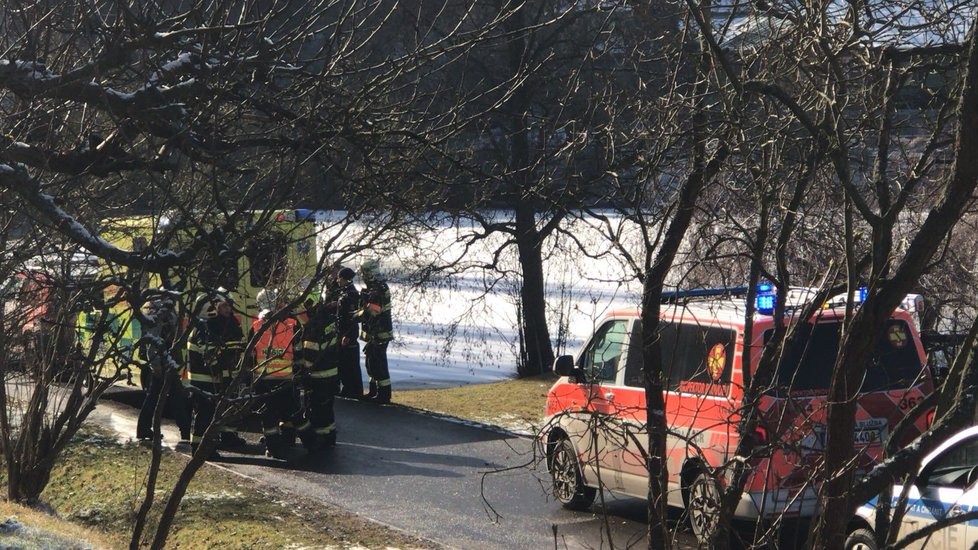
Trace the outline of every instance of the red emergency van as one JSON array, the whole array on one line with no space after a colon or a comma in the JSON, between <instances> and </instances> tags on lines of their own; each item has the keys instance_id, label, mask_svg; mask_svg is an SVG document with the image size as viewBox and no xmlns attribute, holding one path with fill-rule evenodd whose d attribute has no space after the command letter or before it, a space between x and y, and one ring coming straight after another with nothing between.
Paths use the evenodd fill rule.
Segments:
<instances>
[{"instance_id":1,"label":"red emergency van","mask_svg":"<svg viewBox=\"0 0 978 550\"><path fill-rule=\"evenodd\" d=\"M736 433L742 411L746 368L743 364L746 289L705 289L666 295L660 319L667 422L668 505L687 509L694 533L703 541L715 526L720 490L741 434ZM598 326L576 357L558 357L554 369L561 377L548 393L547 422L543 437L555 496L567 509L587 509L599 488L642 498L647 497L648 477L645 462L647 440L639 310L613 311ZM827 406L826 397L839 344L845 305L841 298L830 300L811 321L802 323L794 315L815 292L809 289L791 289L786 324L803 332L793 348L782 350L775 383L761 398L760 428L752 436L760 452L749 458L749 478L734 517L748 519L814 515L817 491L812 476L823 453ZM859 465L866 468L879 461L892 429L934 389L914 317L923 305L919 296L910 295L891 316L868 367L858 400L855 440ZM766 286L759 295L758 311L754 315L750 374L756 369L764 347L773 332L773 292ZM907 443L925 430L929 415L924 415L899 437Z\"/></svg>"},{"instance_id":2,"label":"red emergency van","mask_svg":"<svg viewBox=\"0 0 978 550\"><path fill-rule=\"evenodd\" d=\"M24 270L13 273L0 289L0 295L3 301L3 312L0 318L3 322L3 334L7 341L8 360L23 367L46 355L57 364L64 364L73 349L75 334L73 320L66 310L70 290L65 283L60 282L51 275L39 270Z\"/></svg>"}]
</instances>

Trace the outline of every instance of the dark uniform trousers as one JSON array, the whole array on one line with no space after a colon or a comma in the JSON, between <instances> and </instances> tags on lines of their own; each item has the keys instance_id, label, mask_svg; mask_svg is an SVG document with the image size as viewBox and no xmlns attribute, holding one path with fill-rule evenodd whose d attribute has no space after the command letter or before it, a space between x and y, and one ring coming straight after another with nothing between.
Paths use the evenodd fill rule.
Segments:
<instances>
[{"instance_id":1,"label":"dark uniform trousers","mask_svg":"<svg viewBox=\"0 0 978 550\"><path fill-rule=\"evenodd\" d=\"M165 405L178 425L181 439L189 439L192 425L192 413L188 399L178 373L168 370L165 376L171 379L170 385ZM150 376L149 388L147 388L143 404L140 410L137 422L137 437L144 439L153 437L153 424L155 411L161 398L165 381L164 376Z\"/></svg>"},{"instance_id":2,"label":"dark uniform trousers","mask_svg":"<svg viewBox=\"0 0 978 550\"><path fill-rule=\"evenodd\" d=\"M351 398L358 399L363 396L363 384L361 376L360 361L360 350L359 343L353 339L352 343L346 346L337 346L338 355L339 380L342 387L341 396Z\"/></svg>"},{"instance_id":3,"label":"dark uniform trousers","mask_svg":"<svg viewBox=\"0 0 978 550\"><path fill-rule=\"evenodd\" d=\"M294 443L294 431L290 430L293 419L298 415L297 397L292 377L269 377L261 377L255 384L255 394L267 396L265 401L259 412L266 448L273 455L280 454Z\"/></svg>"},{"instance_id":4,"label":"dark uniform trousers","mask_svg":"<svg viewBox=\"0 0 978 550\"><path fill-rule=\"evenodd\" d=\"M304 422L299 428L298 432L304 446L311 452L336 444L336 427L334 405L334 397L338 391L339 381L336 354L329 351L318 353L308 373L303 377L304 405Z\"/></svg>"},{"instance_id":5,"label":"dark uniform trousers","mask_svg":"<svg viewBox=\"0 0 978 550\"><path fill-rule=\"evenodd\" d=\"M190 385L210 395L200 396L194 399L195 409L192 425L191 444L197 444L201 441L206 430L213 420L216 410L217 401L221 396L228 386L228 377L216 365L206 368L204 373L190 371ZM221 426L222 438L224 433L234 433L234 426Z\"/></svg>"},{"instance_id":6,"label":"dark uniform trousers","mask_svg":"<svg viewBox=\"0 0 978 550\"><path fill-rule=\"evenodd\" d=\"M357 314L361 321L360 339L365 342L365 367L370 380L369 398L380 403L389 403L391 399L391 383L387 355L387 347L393 336L390 289L385 282L371 278L361 293L361 308Z\"/></svg>"},{"instance_id":7,"label":"dark uniform trousers","mask_svg":"<svg viewBox=\"0 0 978 550\"><path fill-rule=\"evenodd\" d=\"M387 355L387 349L389 342L365 342L364 349L365 367L370 380L369 395L374 396L380 399L389 401L392 395L391 384Z\"/></svg>"},{"instance_id":8,"label":"dark uniform trousers","mask_svg":"<svg viewBox=\"0 0 978 550\"><path fill-rule=\"evenodd\" d=\"M207 428L211 423L215 413L217 396L219 396L223 389L222 385L198 380L194 382L192 379L191 385L196 388L211 395L203 396L199 396L194 400L195 410L193 417L192 428L191 443L195 445L200 443Z\"/></svg>"}]
</instances>

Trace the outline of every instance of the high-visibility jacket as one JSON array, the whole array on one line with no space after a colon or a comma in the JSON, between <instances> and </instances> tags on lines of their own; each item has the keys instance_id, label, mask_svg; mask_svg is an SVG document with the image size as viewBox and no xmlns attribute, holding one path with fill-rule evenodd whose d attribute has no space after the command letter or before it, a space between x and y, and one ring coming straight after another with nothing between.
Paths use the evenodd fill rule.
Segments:
<instances>
[{"instance_id":1,"label":"high-visibility jacket","mask_svg":"<svg viewBox=\"0 0 978 550\"><path fill-rule=\"evenodd\" d=\"M361 293L361 307L357 315L361 322L360 339L368 343L386 343L393 339L393 333L391 309L391 296L389 287L385 282L371 279Z\"/></svg>"},{"instance_id":2,"label":"high-visibility jacket","mask_svg":"<svg viewBox=\"0 0 978 550\"><path fill-rule=\"evenodd\" d=\"M275 323L264 331L255 346L256 369L256 376L267 379L291 379L293 374L294 346L301 327L297 319L288 317ZM253 323L253 332L257 334L265 320L260 318Z\"/></svg>"}]
</instances>

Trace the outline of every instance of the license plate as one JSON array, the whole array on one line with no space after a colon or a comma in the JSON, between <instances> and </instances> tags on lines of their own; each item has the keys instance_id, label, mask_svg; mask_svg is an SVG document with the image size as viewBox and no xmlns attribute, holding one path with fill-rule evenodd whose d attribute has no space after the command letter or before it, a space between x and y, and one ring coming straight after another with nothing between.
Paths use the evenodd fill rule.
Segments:
<instances>
[{"instance_id":1,"label":"license plate","mask_svg":"<svg viewBox=\"0 0 978 550\"><path fill-rule=\"evenodd\" d=\"M858 446L878 446L884 444L888 436L887 423L886 419L870 419L860 420L856 422L854 433L854 444ZM814 428L814 441L807 445L809 450L820 450L824 449L826 434L826 430L824 426L819 425Z\"/></svg>"},{"instance_id":2,"label":"license plate","mask_svg":"<svg viewBox=\"0 0 978 550\"><path fill-rule=\"evenodd\" d=\"M854 443L857 445L863 445L876 446L881 445L886 441L887 435L887 421L884 419L869 419L857 421L854 434Z\"/></svg>"}]
</instances>

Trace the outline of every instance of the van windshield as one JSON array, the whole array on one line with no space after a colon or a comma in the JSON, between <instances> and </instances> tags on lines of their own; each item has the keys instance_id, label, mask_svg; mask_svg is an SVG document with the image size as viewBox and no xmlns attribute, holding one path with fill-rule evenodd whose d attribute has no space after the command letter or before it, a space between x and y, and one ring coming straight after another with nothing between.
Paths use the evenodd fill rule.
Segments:
<instances>
[{"instance_id":1,"label":"van windshield","mask_svg":"<svg viewBox=\"0 0 978 550\"><path fill-rule=\"evenodd\" d=\"M778 369L777 384L779 389L790 391L821 391L829 389L833 368L839 349L841 334L841 322L800 325L797 330L804 331L790 349L785 350ZM922 366L916 345L909 328L904 321L891 319L879 339L868 367L860 391L865 392L881 391L910 387L920 374ZM765 344L769 341L773 331L766 331Z\"/></svg>"}]
</instances>

